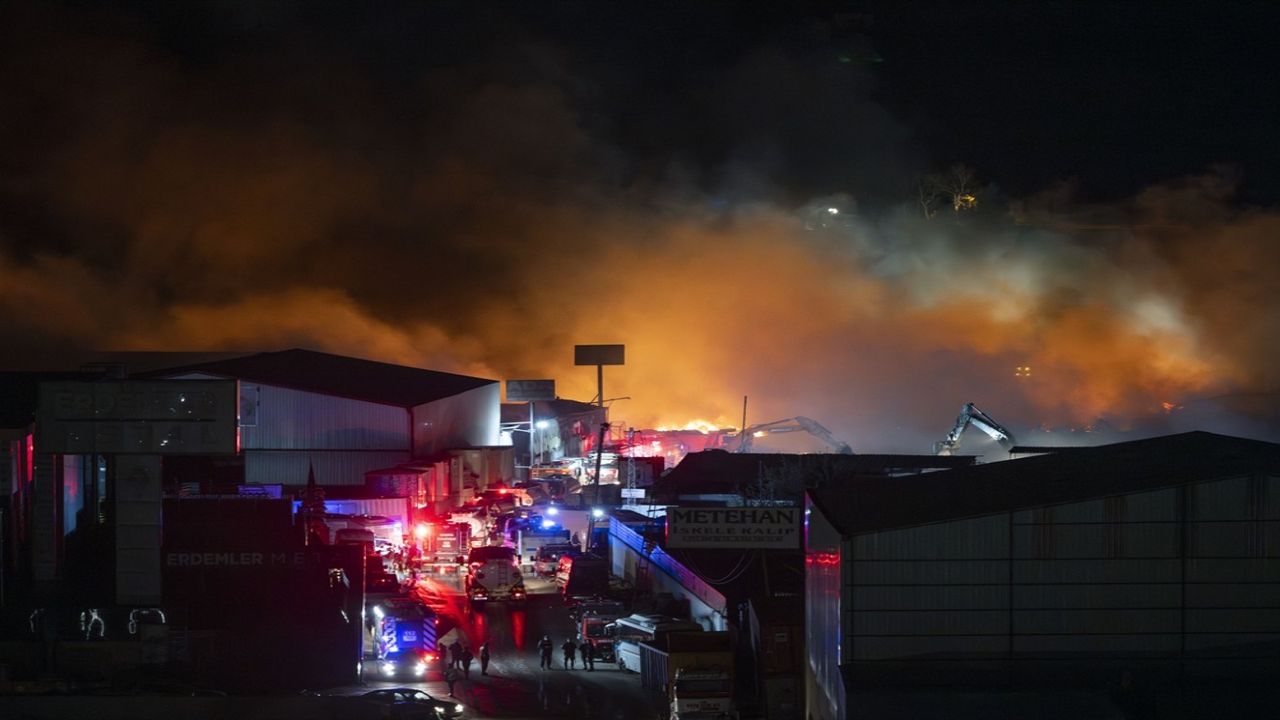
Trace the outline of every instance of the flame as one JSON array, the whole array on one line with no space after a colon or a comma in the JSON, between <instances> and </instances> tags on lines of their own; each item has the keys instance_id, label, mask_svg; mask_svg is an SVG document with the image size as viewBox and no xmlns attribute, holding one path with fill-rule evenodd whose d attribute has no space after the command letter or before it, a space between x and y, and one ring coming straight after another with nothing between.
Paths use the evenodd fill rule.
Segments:
<instances>
[{"instance_id":1,"label":"flame","mask_svg":"<svg viewBox=\"0 0 1280 720\"><path fill-rule=\"evenodd\" d=\"M666 424L660 425L654 429L661 432L692 431L707 434L718 432L722 426L718 423L702 419L694 419L681 424Z\"/></svg>"}]
</instances>

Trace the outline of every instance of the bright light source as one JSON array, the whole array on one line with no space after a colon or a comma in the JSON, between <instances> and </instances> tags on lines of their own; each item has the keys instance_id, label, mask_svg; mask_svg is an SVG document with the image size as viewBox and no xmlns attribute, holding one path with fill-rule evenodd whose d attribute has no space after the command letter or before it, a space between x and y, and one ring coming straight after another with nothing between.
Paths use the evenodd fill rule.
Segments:
<instances>
[{"instance_id":1,"label":"bright light source","mask_svg":"<svg viewBox=\"0 0 1280 720\"><path fill-rule=\"evenodd\" d=\"M415 675L423 675L426 670L426 665L422 663L415 664L414 671Z\"/></svg>"},{"instance_id":2,"label":"bright light source","mask_svg":"<svg viewBox=\"0 0 1280 720\"><path fill-rule=\"evenodd\" d=\"M431 529L429 524L425 523L419 523L415 525L414 534L419 541L426 539L430 535Z\"/></svg>"},{"instance_id":3,"label":"bright light source","mask_svg":"<svg viewBox=\"0 0 1280 720\"><path fill-rule=\"evenodd\" d=\"M548 519L544 519L541 524L542 529L548 529L555 526L555 522Z\"/></svg>"},{"instance_id":4,"label":"bright light source","mask_svg":"<svg viewBox=\"0 0 1280 720\"><path fill-rule=\"evenodd\" d=\"M535 424L536 429L546 429L549 425L548 421L544 420L538 420Z\"/></svg>"},{"instance_id":5,"label":"bright light source","mask_svg":"<svg viewBox=\"0 0 1280 720\"><path fill-rule=\"evenodd\" d=\"M382 664L381 669L384 674L390 675L394 673L395 669L394 663L387 662Z\"/></svg>"},{"instance_id":6,"label":"bright light source","mask_svg":"<svg viewBox=\"0 0 1280 720\"><path fill-rule=\"evenodd\" d=\"M373 606L373 612L376 618L380 620L384 617L384 612L380 606Z\"/></svg>"},{"instance_id":7,"label":"bright light source","mask_svg":"<svg viewBox=\"0 0 1280 720\"><path fill-rule=\"evenodd\" d=\"M554 506L550 506L547 510L547 515L551 516L555 516L559 514L558 508Z\"/></svg>"},{"instance_id":8,"label":"bright light source","mask_svg":"<svg viewBox=\"0 0 1280 720\"><path fill-rule=\"evenodd\" d=\"M593 508L592 513L592 518L599 519L604 517L604 511L599 508Z\"/></svg>"},{"instance_id":9,"label":"bright light source","mask_svg":"<svg viewBox=\"0 0 1280 720\"><path fill-rule=\"evenodd\" d=\"M454 709L456 713L461 713L465 710L464 709L463 705L459 704L455 704Z\"/></svg>"},{"instance_id":10,"label":"bright light source","mask_svg":"<svg viewBox=\"0 0 1280 720\"><path fill-rule=\"evenodd\" d=\"M828 207L827 212L832 215L835 215L839 213L839 209L835 207Z\"/></svg>"}]
</instances>

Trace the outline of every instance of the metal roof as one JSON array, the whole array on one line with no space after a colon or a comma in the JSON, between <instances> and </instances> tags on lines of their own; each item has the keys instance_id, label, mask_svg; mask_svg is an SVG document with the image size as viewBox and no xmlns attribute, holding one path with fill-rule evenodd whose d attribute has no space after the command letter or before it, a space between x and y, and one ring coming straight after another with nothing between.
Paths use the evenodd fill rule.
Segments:
<instances>
[{"instance_id":1,"label":"metal roof","mask_svg":"<svg viewBox=\"0 0 1280 720\"><path fill-rule=\"evenodd\" d=\"M608 409L593 404L558 398L553 400L539 400L535 402L535 420L542 419L562 419L577 415L602 414ZM501 404L501 422L506 423L529 423L529 404L524 402L515 403L505 402Z\"/></svg>"},{"instance_id":2,"label":"metal roof","mask_svg":"<svg viewBox=\"0 0 1280 720\"><path fill-rule=\"evenodd\" d=\"M1073 502L1260 473L1280 474L1280 444L1231 437L1198 431L972 466L915 476L891 478L860 478L839 487L819 487L807 491L815 504L843 535L847 536Z\"/></svg>"},{"instance_id":3,"label":"metal roof","mask_svg":"<svg viewBox=\"0 0 1280 720\"><path fill-rule=\"evenodd\" d=\"M149 377L168 377L189 373L201 373L286 388L406 408L449 397L497 382L492 380L385 363L302 349L291 349L170 368L146 373Z\"/></svg>"},{"instance_id":4,"label":"metal roof","mask_svg":"<svg viewBox=\"0 0 1280 720\"><path fill-rule=\"evenodd\" d=\"M703 493L734 492L743 485L753 483L762 468L769 469L791 464L799 465L805 472L816 477L849 478L860 476L880 476L959 467L974 464L974 456L896 455L858 454L777 454L733 453L718 449L690 453L674 468L657 481L658 491L668 493Z\"/></svg>"}]
</instances>

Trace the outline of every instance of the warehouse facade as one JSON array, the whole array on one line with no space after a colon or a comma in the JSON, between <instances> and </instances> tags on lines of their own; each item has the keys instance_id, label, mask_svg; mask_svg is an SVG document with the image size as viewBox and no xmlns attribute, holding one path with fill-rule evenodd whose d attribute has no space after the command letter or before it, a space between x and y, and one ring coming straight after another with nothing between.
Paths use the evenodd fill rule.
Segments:
<instances>
[{"instance_id":1,"label":"warehouse facade","mask_svg":"<svg viewBox=\"0 0 1280 720\"><path fill-rule=\"evenodd\" d=\"M1200 433L1187 434L1063 452L906 478L871 480L840 489L813 488L806 495L806 698L809 718L854 718L857 695L887 687L1033 688L1060 687L1107 689L1138 683L1264 681L1280 674L1280 445Z\"/></svg>"},{"instance_id":2,"label":"warehouse facade","mask_svg":"<svg viewBox=\"0 0 1280 720\"><path fill-rule=\"evenodd\" d=\"M500 387L497 381L296 349L197 364L151 373L153 377L176 379L234 379L240 382L240 446L243 466L240 483L304 485L312 469L321 486L364 485L366 473L422 459L437 458L446 450L498 446Z\"/></svg>"}]
</instances>

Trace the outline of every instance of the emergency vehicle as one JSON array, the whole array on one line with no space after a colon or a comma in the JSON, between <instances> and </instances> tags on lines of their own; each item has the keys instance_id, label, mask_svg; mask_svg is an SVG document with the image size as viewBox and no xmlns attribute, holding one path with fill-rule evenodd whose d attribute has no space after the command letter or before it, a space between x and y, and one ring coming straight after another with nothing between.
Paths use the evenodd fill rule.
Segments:
<instances>
[{"instance_id":1,"label":"emergency vehicle","mask_svg":"<svg viewBox=\"0 0 1280 720\"><path fill-rule=\"evenodd\" d=\"M408 598L394 598L374 606L372 611L377 621L377 649L376 653L378 674L384 678L405 677L422 678L433 660L438 657L438 617L432 609L421 603Z\"/></svg>"},{"instance_id":2,"label":"emergency vehicle","mask_svg":"<svg viewBox=\"0 0 1280 720\"><path fill-rule=\"evenodd\" d=\"M500 601L523 602L526 598L526 592L515 549L507 546L483 546L472 549L468 557L467 572L464 583L464 589L470 601L474 604L478 604L489 601Z\"/></svg>"}]
</instances>

